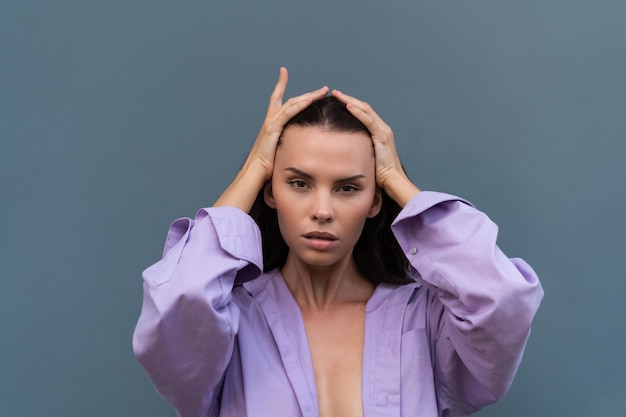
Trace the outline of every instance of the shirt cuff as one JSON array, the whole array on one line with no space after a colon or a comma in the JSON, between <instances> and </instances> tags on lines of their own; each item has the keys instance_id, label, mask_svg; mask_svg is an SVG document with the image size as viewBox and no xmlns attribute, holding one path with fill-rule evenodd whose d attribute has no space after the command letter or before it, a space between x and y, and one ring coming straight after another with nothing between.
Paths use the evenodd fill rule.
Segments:
<instances>
[{"instance_id":1,"label":"shirt cuff","mask_svg":"<svg viewBox=\"0 0 626 417\"><path fill-rule=\"evenodd\" d=\"M445 193L430 191L420 191L414 196L400 212L392 224L392 226L408 218L414 217L441 203L449 201L459 201L473 207L473 205L468 201L459 197Z\"/></svg>"}]
</instances>

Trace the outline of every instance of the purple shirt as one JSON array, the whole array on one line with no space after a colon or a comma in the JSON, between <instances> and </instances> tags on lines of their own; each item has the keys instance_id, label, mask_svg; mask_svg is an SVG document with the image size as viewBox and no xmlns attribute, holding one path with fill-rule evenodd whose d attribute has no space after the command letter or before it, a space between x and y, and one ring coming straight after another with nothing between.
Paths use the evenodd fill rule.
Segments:
<instances>
[{"instance_id":1,"label":"purple shirt","mask_svg":"<svg viewBox=\"0 0 626 417\"><path fill-rule=\"evenodd\" d=\"M509 388L519 364L529 334L531 322L544 293L533 269L521 259L508 259L496 245L497 227L487 216L459 198L440 193L422 191L416 195L395 220L392 230L410 262L416 283L402 285L378 284L366 307L362 378L363 416L417 416L426 417L467 415L501 398ZM144 271L144 304L133 338L134 351L161 395L184 417L207 416L235 417L250 416L316 417L319 413L312 361L300 310L278 270L262 274L261 235L253 219L236 208L222 207L199 210L194 220L181 218L171 225L162 259Z\"/></svg>"}]
</instances>

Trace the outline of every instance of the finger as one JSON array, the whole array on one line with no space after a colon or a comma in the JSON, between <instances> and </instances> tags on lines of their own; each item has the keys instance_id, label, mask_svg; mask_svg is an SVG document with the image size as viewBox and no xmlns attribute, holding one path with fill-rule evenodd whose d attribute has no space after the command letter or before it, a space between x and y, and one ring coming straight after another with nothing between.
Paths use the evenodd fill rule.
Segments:
<instances>
[{"instance_id":1,"label":"finger","mask_svg":"<svg viewBox=\"0 0 626 417\"><path fill-rule=\"evenodd\" d=\"M272 121L280 125L281 127L293 117L305 109L315 101L324 97L328 92L328 87L325 86L317 90L306 93L296 97L290 98L275 114Z\"/></svg>"},{"instance_id":2,"label":"finger","mask_svg":"<svg viewBox=\"0 0 626 417\"><path fill-rule=\"evenodd\" d=\"M273 91L270 96L270 100L268 108L267 115L269 115L281 108L285 91L287 86L288 80L288 70L284 67L279 68L279 75L277 83L275 86Z\"/></svg>"},{"instance_id":3,"label":"finger","mask_svg":"<svg viewBox=\"0 0 626 417\"><path fill-rule=\"evenodd\" d=\"M303 101L314 101L322 98L327 95L329 89L326 85L316 90L305 93L299 96L293 97L288 100L284 103L284 107L287 108Z\"/></svg>"},{"instance_id":4,"label":"finger","mask_svg":"<svg viewBox=\"0 0 626 417\"><path fill-rule=\"evenodd\" d=\"M372 135L375 135L379 129L377 121L371 114L352 104L347 102L346 108L349 112L366 126Z\"/></svg>"},{"instance_id":5,"label":"finger","mask_svg":"<svg viewBox=\"0 0 626 417\"><path fill-rule=\"evenodd\" d=\"M371 129L379 129L386 125L386 124L368 103L337 90L333 90L331 94L345 104L347 109L369 129L371 133L376 133L371 131Z\"/></svg>"},{"instance_id":6,"label":"finger","mask_svg":"<svg viewBox=\"0 0 626 417\"><path fill-rule=\"evenodd\" d=\"M379 136L385 136L389 134L390 129L387 125L373 109L369 104L354 97L348 95L337 90L333 90L332 94L346 105L346 109L356 118L364 124L374 139Z\"/></svg>"},{"instance_id":7,"label":"finger","mask_svg":"<svg viewBox=\"0 0 626 417\"><path fill-rule=\"evenodd\" d=\"M371 113L377 116L376 112L373 109L367 102L360 100L355 97L351 96L340 91L336 89L332 91L332 95L334 96L347 105L349 104L358 108L367 113Z\"/></svg>"}]
</instances>

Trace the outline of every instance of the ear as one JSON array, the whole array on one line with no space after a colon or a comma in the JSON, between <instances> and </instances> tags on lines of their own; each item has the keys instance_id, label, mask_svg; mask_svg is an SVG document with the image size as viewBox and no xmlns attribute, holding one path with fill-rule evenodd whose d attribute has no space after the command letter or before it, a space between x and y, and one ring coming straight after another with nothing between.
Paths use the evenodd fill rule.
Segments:
<instances>
[{"instance_id":1,"label":"ear","mask_svg":"<svg viewBox=\"0 0 626 417\"><path fill-rule=\"evenodd\" d=\"M271 179L265 183L263 192L264 198L265 203L271 208L276 209L276 204L273 195L272 187L272 183Z\"/></svg>"},{"instance_id":2,"label":"ear","mask_svg":"<svg viewBox=\"0 0 626 417\"><path fill-rule=\"evenodd\" d=\"M382 192L380 187L376 187L376 189L372 205L368 213L368 218L372 218L376 216L380 212L382 205Z\"/></svg>"}]
</instances>

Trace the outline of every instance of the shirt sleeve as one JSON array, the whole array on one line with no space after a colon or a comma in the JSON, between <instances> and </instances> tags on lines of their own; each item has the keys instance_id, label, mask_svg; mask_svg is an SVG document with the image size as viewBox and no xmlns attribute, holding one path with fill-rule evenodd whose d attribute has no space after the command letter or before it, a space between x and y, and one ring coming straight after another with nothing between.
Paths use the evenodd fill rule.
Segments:
<instances>
[{"instance_id":1,"label":"shirt sleeve","mask_svg":"<svg viewBox=\"0 0 626 417\"><path fill-rule=\"evenodd\" d=\"M543 291L534 270L521 259L506 257L496 244L498 228L489 218L466 201L447 194L423 191L417 194L401 212L392 227L398 241L409 260L416 281L430 290L427 325L439 408L472 412L500 399L509 388L520 362L530 331L531 322L543 296Z\"/></svg>"},{"instance_id":2,"label":"shirt sleeve","mask_svg":"<svg viewBox=\"0 0 626 417\"><path fill-rule=\"evenodd\" d=\"M239 323L239 310L231 300L231 291L235 283L248 281L258 276L262 270L262 256L260 232L254 221L240 210L230 207L220 207L199 210L194 219L179 219L172 224L168 233L163 258L144 271L144 297L142 309L133 337L133 348L136 356L145 369L159 393L175 407L181 416L205 416L218 394L220 384L231 357Z\"/></svg>"}]
</instances>

